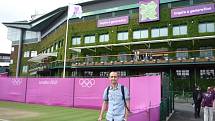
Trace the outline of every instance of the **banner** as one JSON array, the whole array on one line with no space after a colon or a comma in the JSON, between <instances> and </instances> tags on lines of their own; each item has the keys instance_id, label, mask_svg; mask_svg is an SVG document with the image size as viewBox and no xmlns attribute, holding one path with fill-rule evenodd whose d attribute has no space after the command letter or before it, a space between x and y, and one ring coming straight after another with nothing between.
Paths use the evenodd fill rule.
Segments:
<instances>
[{"instance_id":1,"label":"banner","mask_svg":"<svg viewBox=\"0 0 215 121\"><path fill-rule=\"evenodd\" d=\"M200 5L188 7L185 7L173 9L171 11L171 18L175 18L189 16L204 14L210 13L214 13L215 11L215 4L203 4L205 5Z\"/></svg>"},{"instance_id":2,"label":"banner","mask_svg":"<svg viewBox=\"0 0 215 121\"><path fill-rule=\"evenodd\" d=\"M73 106L74 82L74 78L28 78L27 95L26 95L27 97L26 102L31 103L36 103L50 105L70 106Z\"/></svg>"},{"instance_id":3,"label":"banner","mask_svg":"<svg viewBox=\"0 0 215 121\"><path fill-rule=\"evenodd\" d=\"M25 102L26 84L26 78L0 78L0 100L5 100L14 101L21 102Z\"/></svg>"},{"instance_id":4,"label":"banner","mask_svg":"<svg viewBox=\"0 0 215 121\"><path fill-rule=\"evenodd\" d=\"M159 5L160 1L158 0L141 0L139 3L139 22L146 22L155 21L159 20Z\"/></svg>"},{"instance_id":5,"label":"banner","mask_svg":"<svg viewBox=\"0 0 215 121\"><path fill-rule=\"evenodd\" d=\"M158 107L160 106L161 98L161 80L160 76L146 76L142 77L131 77L130 79L130 83L131 103L131 111L134 112L141 112L150 108Z\"/></svg>"},{"instance_id":6,"label":"banner","mask_svg":"<svg viewBox=\"0 0 215 121\"><path fill-rule=\"evenodd\" d=\"M100 108L102 104L103 100L104 99L102 99L105 88L110 85L110 81L106 78L76 78L75 81L75 94L74 99L75 103L75 107L94 108ZM128 89L129 87L129 78L120 78L119 81L119 83L125 85Z\"/></svg>"},{"instance_id":7,"label":"banner","mask_svg":"<svg viewBox=\"0 0 215 121\"><path fill-rule=\"evenodd\" d=\"M82 8L80 5L76 5L70 4L68 7L68 19L72 17L77 17L81 18L82 16L82 11L83 13Z\"/></svg>"},{"instance_id":8,"label":"banner","mask_svg":"<svg viewBox=\"0 0 215 121\"><path fill-rule=\"evenodd\" d=\"M106 19L102 19L97 21L97 27L103 27L114 26L119 25L128 24L129 20L129 16L123 16L119 17Z\"/></svg>"}]
</instances>

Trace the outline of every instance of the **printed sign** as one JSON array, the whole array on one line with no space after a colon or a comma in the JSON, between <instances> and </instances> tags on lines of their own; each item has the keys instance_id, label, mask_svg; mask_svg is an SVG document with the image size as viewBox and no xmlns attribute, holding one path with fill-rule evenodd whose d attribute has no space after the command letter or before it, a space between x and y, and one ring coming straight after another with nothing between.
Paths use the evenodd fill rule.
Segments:
<instances>
[{"instance_id":1,"label":"printed sign","mask_svg":"<svg viewBox=\"0 0 215 121\"><path fill-rule=\"evenodd\" d=\"M139 2L139 22L146 22L159 20L159 2L160 4L159 0L143 0Z\"/></svg>"},{"instance_id":2,"label":"printed sign","mask_svg":"<svg viewBox=\"0 0 215 121\"><path fill-rule=\"evenodd\" d=\"M215 11L215 4L203 4L205 5L201 5L195 6L187 7L172 9L171 12L171 18L175 18L179 17L190 16L203 14L210 13L214 13Z\"/></svg>"},{"instance_id":3,"label":"printed sign","mask_svg":"<svg viewBox=\"0 0 215 121\"><path fill-rule=\"evenodd\" d=\"M103 27L112 26L119 25L128 24L129 18L128 16L123 16L119 17L107 19L98 20L97 23L97 27Z\"/></svg>"}]
</instances>

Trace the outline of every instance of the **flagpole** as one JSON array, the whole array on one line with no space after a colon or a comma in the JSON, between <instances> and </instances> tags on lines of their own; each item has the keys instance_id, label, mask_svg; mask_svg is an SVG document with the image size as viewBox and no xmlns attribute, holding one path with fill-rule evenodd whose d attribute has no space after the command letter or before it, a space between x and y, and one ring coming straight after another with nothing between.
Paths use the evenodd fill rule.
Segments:
<instances>
[{"instance_id":1,"label":"flagpole","mask_svg":"<svg viewBox=\"0 0 215 121\"><path fill-rule=\"evenodd\" d=\"M66 32L65 41L64 54L64 60L63 73L63 78L65 78L66 65L66 61L67 49L68 33L68 29L69 17L69 4L68 6L67 15L66 28Z\"/></svg>"}]
</instances>

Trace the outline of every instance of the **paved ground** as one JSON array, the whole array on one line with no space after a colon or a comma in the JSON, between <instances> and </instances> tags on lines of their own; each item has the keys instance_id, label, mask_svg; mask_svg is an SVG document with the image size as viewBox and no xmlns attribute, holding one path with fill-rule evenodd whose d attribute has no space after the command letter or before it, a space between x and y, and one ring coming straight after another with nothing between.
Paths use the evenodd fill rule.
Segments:
<instances>
[{"instance_id":1,"label":"paved ground","mask_svg":"<svg viewBox=\"0 0 215 121\"><path fill-rule=\"evenodd\" d=\"M194 114L194 110L191 104L189 103L175 103L175 111L174 113L169 120L170 121L203 121L203 109L201 109L201 118L199 118L195 119ZM215 121L215 114L214 112L214 117L213 121Z\"/></svg>"}]
</instances>

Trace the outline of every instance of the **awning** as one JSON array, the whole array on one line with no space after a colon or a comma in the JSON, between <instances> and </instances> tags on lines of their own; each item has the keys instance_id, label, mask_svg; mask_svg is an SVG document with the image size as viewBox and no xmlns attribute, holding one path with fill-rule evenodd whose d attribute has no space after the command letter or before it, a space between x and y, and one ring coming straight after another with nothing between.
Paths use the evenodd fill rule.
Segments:
<instances>
[{"instance_id":1,"label":"awning","mask_svg":"<svg viewBox=\"0 0 215 121\"><path fill-rule=\"evenodd\" d=\"M38 63L42 61L44 59L50 57L57 57L57 52L53 52L55 53L42 53L38 55L37 56L32 58L27 61L31 62L38 62Z\"/></svg>"}]
</instances>

